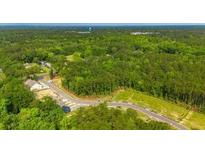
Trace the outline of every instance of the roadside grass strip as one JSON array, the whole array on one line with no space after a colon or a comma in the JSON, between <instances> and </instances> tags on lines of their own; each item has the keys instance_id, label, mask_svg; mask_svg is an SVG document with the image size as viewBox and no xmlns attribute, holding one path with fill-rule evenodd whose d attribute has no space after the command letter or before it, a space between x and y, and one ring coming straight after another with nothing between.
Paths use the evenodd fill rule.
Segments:
<instances>
[{"instance_id":1,"label":"roadside grass strip","mask_svg":"<svg viewBox=\"0 0 205 154\"><path fill-rule=\"evenodd\" d=\"M184 125L192 129L205 129L205 115L197 112L191 111L190 110L190 109L170 101L165 100L148 95L142 92L139 92L131 89L127 89L125 90L120 90L113 98L114 101L126 101L130 102L135 103L145 108L147 108L154 112L164 115L174 120L179 122Z\"/></svg>"}]
</instances>

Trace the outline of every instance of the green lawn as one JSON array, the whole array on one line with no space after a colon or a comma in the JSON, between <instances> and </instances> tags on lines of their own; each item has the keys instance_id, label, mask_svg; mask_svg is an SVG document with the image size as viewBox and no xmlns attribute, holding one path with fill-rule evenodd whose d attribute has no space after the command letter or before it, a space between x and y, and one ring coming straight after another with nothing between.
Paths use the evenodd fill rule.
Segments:
<instances>
[{"instance_id":1,"label":"green lawn","mask_svg":"<svg viewBox=\"0 0 205 154\"><path fill-rule=\"evenodd\" d=\"M71 62L81 61L82 59L80 55L82 55L80 53L76 52L71 55L67 56L66 55L66 59Z\"/></svg>"},{"instance_id":2,"label":"green lawn","mask_svg":"<svg viewBox=\"0 0 205 154\"><path fill-rule=\"evenodd\" d=\"M73 62L74 61L73 58L74 60L73 56L74 55L68 55L70 56L66 56L67 61Z\"/></svg>"},{"instance_id":3,"label":"green lawn","mask_svg":"<svg viewBox=\"0 0 205 154\"><path fill-rule=\"evenodd\" d=\"M205 129L205 114L197 113L199 112L194 112L189 110L188 107L183 106L169 101L154 97L141 92L136 91L129 89L125 90L120 91L114 95L113 100L120 101L128 101L139 104L140 105L146 108L150 108L152 110L156 112L167 116L183 124L192 129Z\"/></svg>"},{"instance_id":4,"label":"green lawn","mask_svg":"<svg viewBox=\"0 0 205 154\"><path fill-rule=\"evenodd\" d=\"M48 73L50 69L46 67L41 67L41 73Z\"/></svg>"}]
</instances>

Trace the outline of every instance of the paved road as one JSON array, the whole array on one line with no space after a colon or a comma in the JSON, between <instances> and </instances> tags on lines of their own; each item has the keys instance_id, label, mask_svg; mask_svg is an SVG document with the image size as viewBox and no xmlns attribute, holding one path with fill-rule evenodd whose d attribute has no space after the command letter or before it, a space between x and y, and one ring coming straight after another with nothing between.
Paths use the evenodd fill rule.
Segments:
<instances>
[{"instance_id":1,"label":"paved road","mask_svg":"<svg viewBox=\"0 0 205 154\"><path fill-rule=\"evenodd\" d=\"M181 130L185 130L189 129L184 126L180 124L175 121L168 118L162 115L160 115L154 112L148 110L144 108L139 106L139 105L128 103L116 102L112 102L107 105L111 107L117 106L115 107L119 107L119 106L133 109L139 112L141 112L147 115L151 118L155 120L167 123L172 126L176 128L177 129Z\"/></svg>"},{"instance_id":2,"label":"paved road","mask_svg":"<svg viewBox=\"0 0 205 154\"><path fill-rule=\"evenodd\" d=\"M68 101L61 101L59 102L61 106L65 105L66 106L70 106L72 111L80 107L87 106L94 106L99 104L100 102L101 104L100 100L95 101L81 100L83 99L74 98L51 82L46 81L42 78L39 80L48 86L48 87L62 99ZM189 129L187 128L181 124L164 116L151 111L140 106L136 104L132 104L128 102L116 102L112 101L114 102L109 102L108 105L110 107L121 107L130 108L147 115L151 118L158 121L164 122L172 126L177 129L181 130L185 130Z\"/></svg>"},{"instance_id":3,"label":"paved road","mask_svg":"<svg viewBox=\"0 0 205 154\"><path fill-rule=\"evenodd\" d=\"M72 111L80 107L86 106L97 105L101 102L99 101L93 101L77 99L69 95L68 93L61 89L51 82L49 82L43 79L40 79L39 81L47 85L50 89L52 91L58 96L58 102L60 106L69 106L71 108L71 112Z\"/></svg>"}]
</instances>

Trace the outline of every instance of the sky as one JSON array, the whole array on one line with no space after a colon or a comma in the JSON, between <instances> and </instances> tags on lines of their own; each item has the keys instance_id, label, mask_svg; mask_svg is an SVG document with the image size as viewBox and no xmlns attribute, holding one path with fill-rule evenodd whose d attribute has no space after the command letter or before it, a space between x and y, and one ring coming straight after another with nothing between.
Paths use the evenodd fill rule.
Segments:
<instances>
[{"instance_id":1,"label":"sky","mask_svg":"<svg viewBox=\"0 0 205 154\"><path fill-rule=\"evenodd\" d=\"M205 10L204 8L205 4L204 0L0 0L0 23L205 23Z\"/></svg>"}]
</instances>

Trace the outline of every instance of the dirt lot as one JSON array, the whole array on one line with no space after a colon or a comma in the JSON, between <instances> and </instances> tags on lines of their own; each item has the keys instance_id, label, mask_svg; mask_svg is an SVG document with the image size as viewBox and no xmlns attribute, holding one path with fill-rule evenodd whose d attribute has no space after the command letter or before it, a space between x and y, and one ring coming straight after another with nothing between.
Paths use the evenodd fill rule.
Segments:
<instances>
[{"instance_id":1,"label":"dirt lot","mask_svg":"<svg viewBox=\"0 0 205 154\"><path fill-rule=\"evenodd\" d=\"M37 99L41 99L46 96L48 96L53 97L51 98L58 96L49 89L45 89L47 90L43 90L35 92L36 96Z\"/></svg>"}]
</instances>

